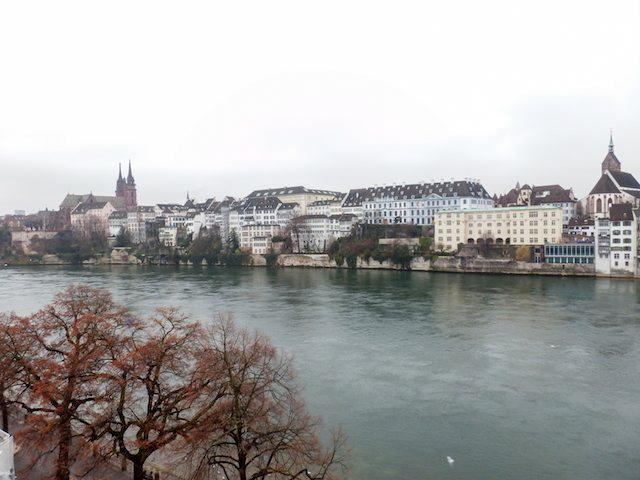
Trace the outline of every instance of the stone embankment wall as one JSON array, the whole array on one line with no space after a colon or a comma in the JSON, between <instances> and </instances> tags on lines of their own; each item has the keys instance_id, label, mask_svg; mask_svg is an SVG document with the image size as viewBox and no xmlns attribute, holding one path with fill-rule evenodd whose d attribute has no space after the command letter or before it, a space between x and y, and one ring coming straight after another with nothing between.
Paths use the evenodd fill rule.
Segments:
<instances>
[{"instance_id":1,"label":"stone embankment wall","mask_svg":"<svg viewBox=\"0 0 640 480\"><path fill-rule=\"evenodd\" d=\"M487 259L480 257L471 258L467 257L437 257L433 262L419 257L411 261L411 271L424 271L466 273L526 274L547 275L595 276L595 270L594 265L580 264L562 266L554 264L520 262L507 259ZM348 268L346 263L339 267L327 254L283 254L278 257L276 265L280 267L336 268ZM381 262L371 259L367 262L358 257L356 269L378 269L397 270L401 268L388 261ZM252 255L252 266L266 266L266 260L260 255Z\"/></svg>"},{"instance_id":2,"label":"stone embankment wall","mask_svg":"<svg viewBox=\"0 0 640 480\"><path fill-rule=\"evenodd\" d=\"M595 266L592 264L569 264L565 265L557 264L521 262L509 259L485 259L481 257L438 257L431 265L431 271L448 272L473 273L525 274L544 275L595 276Z\"/></svg>"},{"instance_id":3,"label":"stone embankment wall","mask_svg":"<svg viewBox=\"0 0 640 480\"><path fill-rule=\"evenodd\" d=\"M507 274L540 275L596 276L594 264L570 264L566 265L554 264L520 262L508 259L489 259L481 257L458 257L445 256L437 257L432 261L421 257L411 260L411 270L420 271L466 273L484 273ZM334 268L346 269L350 268L345 261L340 267L327 254L280 254L274 263L278 267ZM110 255L84 261L83 265L139 265L143 263L139 258L121 251L114 252ZM359 257L355 268L365 270L370 269L401 270L400 266L394 264L389 261L379 262L371 258L367 262ZM71 263L53 255L44 255L39 263L47 265L67 265ZM248 266L265 267L269 264L264 255L250 255ZM183 265L192 265L190 261ZM205 261L201 266L207 266Z\"/></svg>"}]
</instances>

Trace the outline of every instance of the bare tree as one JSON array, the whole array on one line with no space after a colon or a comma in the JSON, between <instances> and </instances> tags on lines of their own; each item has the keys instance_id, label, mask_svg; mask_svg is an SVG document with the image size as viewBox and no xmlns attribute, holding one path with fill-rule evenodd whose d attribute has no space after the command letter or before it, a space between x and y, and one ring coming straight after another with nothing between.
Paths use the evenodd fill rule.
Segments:
<instances>
[{"instance_id":1,"label":"bare tree","mask_svg":"<svg viewBox=\"0 0 640 480\"><path fill-rule=\"evenodd\" d=\"M25 431L21 432L23 439L39 443L41 447L53 445L58 454L55 463L55 480L69 480L70 466L73 460L72 445L74 438L81 435L90 417L89 412L106 399L107 395L102 378L109 360L109 353L120 344L120 337L129 324L129 316L126 309L114 303L109 292L81 285L70 287L56 295L53 302L31 316L20 318L14 339L21 337L24 345L29 347L29 354L19 356L23 384L28 386L27 397L19 403L30 414L27 418Z\"/></svg>"},{"instance_id":2,"label":"bare tree","mask_svg":"<svg viewBox=\"0 0 640 480\"><path fill-rule=\"evenodd\" d=\"M28 351L28 346L24 341L24 337L20 335L19 320L14 314L0 314L0 410L2 418L2 430L9 432L9 410L11 405L17 403L24 393L25 387L23 380L23 375L24 371L20 363L21 356L25 355Z\"/></svg>"},{"instance_id":3,"label":"bare tree","mask_svg":"<svg viewBox=\"0 0 640 480\"><path fill-rule=\"evenodd\" d=\"M283 355L261 334L237 328L231 319L219 318L217 323L208 329L206 348L203 353L203 364L223 365L224 382L229 390L210 423L204 422L190 438L191 453L185 458L194 479L217 478L221 473L227 480L302 479L332 479L344 466L344 439L341 433L335 433L330 449L323 448L318 436L319 420L308 414L296 385L290 357Z\"/></svg>"},{"instance_id":4,"label":"bare tree","mask_svg":"<svg viewBox=\"0 0 640 480\"><path fill-rule=\"evenodd\" d=\"M166 448L178 439L186 436L204 420L210 416L215 405L224 396L224 386L217 384L220 374L212 374L216 369L215 365L204 366L198 363L200 347L203 331L198 323L189 322L187 318L175 309L158 309L156 315L142 328L135 330L124 344L126 351L123 355L116 350L112 359L112 370L108 376L109 391L113 392L113 402L94 420L92 441L102 443L103 453L108 456L118 455L132 462L134 480L143 480L145 463L154 453Z\"/></svg>"}]
</instances>

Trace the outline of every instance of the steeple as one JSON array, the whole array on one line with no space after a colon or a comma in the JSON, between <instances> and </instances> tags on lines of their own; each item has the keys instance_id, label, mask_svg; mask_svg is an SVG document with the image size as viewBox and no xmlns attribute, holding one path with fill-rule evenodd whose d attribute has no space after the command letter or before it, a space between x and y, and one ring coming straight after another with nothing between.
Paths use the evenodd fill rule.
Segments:
<instances>
[{"instance_id":1,"label":"steeple","mask_svg":"<svg viewBox=\"0 0 640 480\"><path fill-rule=\"evenodd\" d=\"M118 178L116 184L116 196L119 197L124 197L125 195L125 186L126 184L124 179L122 175L121 167L121 163L119 163L119 173Z\"/></svg>"},{"instance_id":2,"label":"steeple","mask_svg":"<svg viewBox=\"0 0 640 480\"><path fill-rule=\"evenodd\" d=\"M614 145L612 135L612 129L610 129L610 139L608 149L609 152L612 153L614 152Z\"/></svg>"},{"instance_id":3,"label":"steeple","mask_svg":"<svg viewBox=\"0 0 640 480\"><path fill-rule=\"evenodd\" d=\"M608 153L602 163L601 167L603 176L606 171L614 171L621 172L621 162L617 158L614 153L614 147L612 135L612 131L610 129L610 139L608 149Z\"/></svg>"},{"instance_id":4,"label":"steeple","mask_svg":"<svg viewBox=\"0 0 640 480\"><path fill-rule=\"evenodd\" d=\"M134 176L133 178L131 166L131 161L129 160L128 174L127 179L127 183L135 183Z\"/></svg>"}]
</instances>

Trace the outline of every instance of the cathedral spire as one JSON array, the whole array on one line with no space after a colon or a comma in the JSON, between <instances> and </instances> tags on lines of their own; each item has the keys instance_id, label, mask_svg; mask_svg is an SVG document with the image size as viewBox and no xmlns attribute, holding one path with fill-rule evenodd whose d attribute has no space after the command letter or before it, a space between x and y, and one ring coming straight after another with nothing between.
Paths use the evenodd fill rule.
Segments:
<instances>
[{"instance_id":1,"label":"cathedral spire","mask_svg":"<svg viewBox=\"0 0 640 480\"><path fill-rule=\"evenodd\" d=\"M122 175L121 166L121 162L119 162L119 174L118 179L119 181L123 179Z\"/></svg>"},{"instance_id":2,"label":"cathedral spire","mask_svg":"<svg viewBox=\"0 0 640 480\"><path fill-rule=\"evenodd\" d=\"M127 182L130 183L134 183L134 178L132 174L131 161L130 159L129 162L128 171Z\"/></svg>"},{"instance_id":3,"label":"cathedral spire","mask_svg":"<svg viewBox=\"0 0 640 480\"><path fill-rule=\"evenodd\" d=\"M608 147L608 151L611 153L615 152L614 151L614 146L612 134L612 129L610 129L610 139Z\"/></svg>"}]
</instances>

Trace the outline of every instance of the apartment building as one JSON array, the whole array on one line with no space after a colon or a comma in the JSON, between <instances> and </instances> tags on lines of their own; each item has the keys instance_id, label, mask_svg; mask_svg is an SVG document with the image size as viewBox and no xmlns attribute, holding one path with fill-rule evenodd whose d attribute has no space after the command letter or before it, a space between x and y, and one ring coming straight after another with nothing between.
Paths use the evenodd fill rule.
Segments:
<instances>
[{"instance_id":1,"label":"apartment building","mask_svg":"<svg viewBox=\"0 0 640 480\"><path fill-rule=\"evenodd\" d=\"M435 242L436 248L454 252L460 243L480 244L539 245L549 243L560 243L562 236L562 222L563 212L562 208L546 206L524 206L513 207L451 211L440 211L435 213Z\"/></svg>"}]
</instances>

